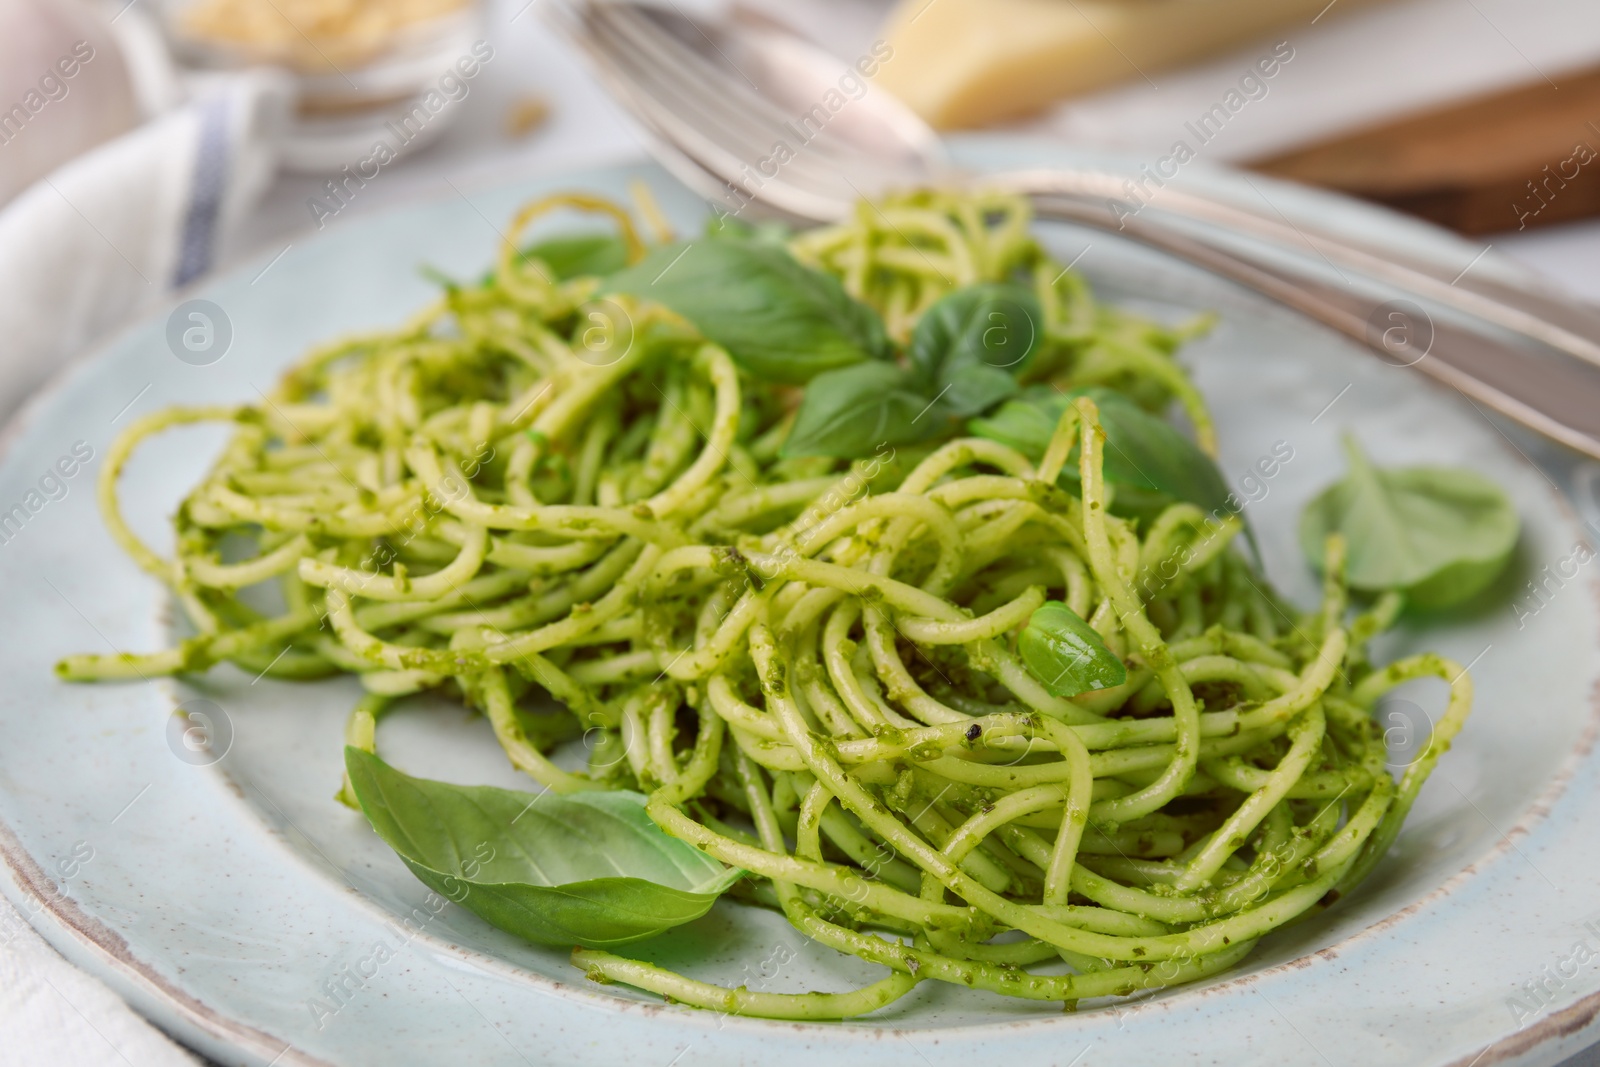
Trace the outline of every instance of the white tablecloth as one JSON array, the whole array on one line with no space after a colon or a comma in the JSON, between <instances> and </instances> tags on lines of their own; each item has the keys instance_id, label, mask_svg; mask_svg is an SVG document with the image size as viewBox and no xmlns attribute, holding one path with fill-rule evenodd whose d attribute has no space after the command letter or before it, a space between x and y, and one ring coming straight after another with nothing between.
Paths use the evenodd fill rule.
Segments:
<instances>
[{"instance_id":1,"label":"white tablecloth","mask_svg":"<svg viewBox=\"0 0 1600 1067\"><path fill-rule=\"evenodd\" d=\"M1218 162L1255 156L1453 95L1548 76L1559 82L1563 70L1600 59L1600 6L1589 0L1414 0L1286 31L1297 57L1263 105L1230 126L1214 157ZM632 124L599 91L575 57L555 42L540 20L538 0L492 0L489 33L498 53L461 107L456 125L433 147L383 173L349 209L350 214L368 213L417 196L485 186L521 174L612 159L639 151ZM103 984L67 964L0 900L0 1062L10 1067L166 1067L193 1064L196 1059L128 1010ZM1068 105L1027 127L1073 140L1139 152L1164 150L1185 118L1231 84L1256 53L1249 47L1200 67L1157 77L1158 89L1139 80ZM1600 221L1525 234L1509 234L1486 241L1600 303ZM306 176L282 176L222 249L222 264L306 240L312 220L305 203L321 182ZM768 6L804 20L814 35L847 55L871 39L881 6L872 0L763 1ZM542 95L555 109L547 126L527 139L508 138L505 115L515 98ZM1600 1051L1590 1049L1567 1066L1600 1066ZM6 379L36 369L8 367L0 354L0 395Z\"/></svg>"}]
</instances>

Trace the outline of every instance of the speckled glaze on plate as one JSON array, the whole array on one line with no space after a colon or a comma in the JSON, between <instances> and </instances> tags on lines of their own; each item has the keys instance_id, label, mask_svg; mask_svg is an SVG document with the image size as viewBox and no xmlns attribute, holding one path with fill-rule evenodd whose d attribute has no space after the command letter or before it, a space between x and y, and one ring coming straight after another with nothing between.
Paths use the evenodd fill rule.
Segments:
<instances>
[{"instance_id":1,"label":"speckled glaze on plate","mask_svg":"<svg viewBox=\"0 0 1600 1067\"><path fill-rule=\"evenodd\" d=\"M589 985L560 952L521 943L429 895L357 816L336 804L342 722L356 690L352 681L282 684L224 668L190 681L87 687L56 682L49 665L68 651L156 649L169 641L164 595L112 546L94 507L92 481L111 439L135 415L167 404L248 401L310 344L349 330L395 324L432 295L417 266L472 276L490 260L499 223L523 198L560 186L623 194L630 178L644 178L686 230L705 209L658 170L642 164L535 178L332 226L261 273L266 260L182 296L215 302L233 328L227 355L205 366L173 357L165 313L136 327L55 385L11 428L0 465L0 517L22 504L1 545L0 846L10 873L0 887L69 959L102 976L155 1022L225 1064L759 1065L1012 1064L1552 1064L1600 1036L1600 853L1588 828L1600 824L1595 738L1600 606L1582 526L1596 518L1597 471L1496 426L1465 401L1249 294L1102 234L1050 230L1046 237L1092 279L1100 294L1167 317L1216 308L1219 328L1183 354L1218 416L1225 474L1235 483L1279 441L1294 453L1249 508L1272 580L1301 603L1316 596L1293 539L1299 507L1339 473L1338 435L1351 429L1381 463L1461 463L1492 476L1509 490L1526 524L1516 571L1482 610L1387 636L1382 657L1430 647L1471 665L1479 692L1474 716L1430 782L1394 850L1366 885L1323 916L1271 937L1234 973L1118 1007L1035 1005L931 983L874 1017L842 1025L791 1025L683 1009L622 988ZM774 915L721 902L706 918L638 948L640 954L709 979L776 991L843 987L878 976L867 964L812 946ZM519 785L484 724L455 707L416 700L384 725L384 753L406 770L458 781ZM1184 179L1242 199L1268 195L1278 209L1467 266L1479 249L1369 207L1197 166ZM218 430L175 432L139 453L122 491L137 530L164 545L164 517L216 451ZM988 168L1086 158L1034 143L975 137L955 146L965 163ZM187 745L172 709L194 699L218 707L209 751ZM40 480L77 446L95 454L72 478ZM1403 694L1423 716L1440 695L1422 685ZM1507 270L1490 255L1472 269ZM1096 160L1132 171L1138 160Z\"/></svg>"}]
</instances>

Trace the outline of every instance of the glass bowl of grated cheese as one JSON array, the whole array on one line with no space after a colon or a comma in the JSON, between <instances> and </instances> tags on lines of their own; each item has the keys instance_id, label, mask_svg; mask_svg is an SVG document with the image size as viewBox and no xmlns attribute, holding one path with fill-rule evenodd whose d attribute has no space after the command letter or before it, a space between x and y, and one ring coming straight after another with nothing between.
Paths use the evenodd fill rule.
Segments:
<instances>
[{"instance_id":1,"label":"glass bowl of grated cheese","mask_svg":"<svg viewBox=\"0 0 1600 1067\"><path fill-rule=\"evenodd\" d=\"M291 72L299 88L294 128L285 162L295 168L315 170L337 165L349 151L395 115L405 114L472 55L482 33L482 14L479 0L165 0L160 7L161 25L175 60L191 70L226 70L257 66L273 66ZM429 140L443 129L446 122L437 122L426 132Z\"/></svg>"}]
</instances>

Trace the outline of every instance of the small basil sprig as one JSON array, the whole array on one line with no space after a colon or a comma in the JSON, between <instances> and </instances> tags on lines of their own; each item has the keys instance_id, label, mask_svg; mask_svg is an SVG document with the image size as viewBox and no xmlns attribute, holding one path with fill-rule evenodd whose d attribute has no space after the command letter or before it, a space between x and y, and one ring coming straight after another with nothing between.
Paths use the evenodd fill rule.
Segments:
<instances>
[{"instance_id":1,"label":"small basil sprig","mask_svg":"<svg viewBox=\"0 0 1600 1067\"><path fill-rule=\"evenodd\" d=\"M1030 673L1042 683L1048 692L1059 697L1072 697L1083 693L1123 684L1127 678L1126 666L1107 648L1098 632L1064 603L1049 601L1037 608L1019 637L1018 652Z\"/></svg>"},{"instance_id":2,"label":"small basil sprig","mask_svg":"<svg viewBox=\"0 0 1600 1067\"><path fill-rule=\"evenodd\" d=\"M1047 387L1032 387L990 416L968 423L972 434L1005 443L1037 461L1041 459L1063 412L1077 396L1088 396L1098 407L1101 426L1106 434L1103 475L1110 482L1192 503L1209 512L1239 510L1229 506L1230 491L1215 462L1170 423L1147 412L1123 394L1105 387L1090 387L1061 393ZM1069 462L1061 474L1064 481L1074 482L1079 478L1075 462Z\"/></svg>"},{"instance_id":3,"label":"small basil sprig","mask_svg":"<svg viewBox=\"0 0 1600 1067\"><path fill-rule=\"evenodd\" d=\"M882 322L874 310L848 295L836 278L803 265L784 248L765 240L731 235L656 246L638 263L609 277L604 290L631 294L665 306L687 319L706 337L724 347L744 370L763 380L802 385L821 373L868 360L889 359L892 354Z\"/></svg>"},{"instance_id":4,"label":"small basil sprig","mask_svg":"<svg viewBox=\"0 0 1600 1067\"><path fill-rule=\"evenodd\" d=\"M1016 376L1028 367L1040 345L1042 313L1034 294L1017 285L985 283L955 290L940 299L920 317L911 337L908 366L887 362L857 365L820 374L808 386L782 453L786 456L862 457L883 445L907 444L925 440L947 430L951 419L975 415L1018 393Z\"/></svg>"},{"instance_id":5,"label":"small basil sprig","mask_svg":"<svg viewBox=\"0 0 1600 1067\"><path fill-rule=\"evenodd\" d=\"M986 283L955 290L934 303L918 320L910 341L910 364L919 388L951 415L962 418L976 415L1018 393L1017 377L1028 368L1041 343L1043 316L1039 302L1032 292L1014 283Z\"/></svg>"},{"instance_id":6,"label":"small basil sprig","mask_svg":"<svg viewBox=\"0 0 1600 1067\"><path fill-rule=\"evenodd\" d=\"M743 876L660 830L644 813L645 798L636 793L597 791L572 795L532 794L484 786L470 787L411 777L388 766L374 754L347 746L346 767L353 792L369 822L422 882L499 928L534 942L609 948L644 939L705 915L718 896Z\"/></svg>"},{"instance_id":7,"label":"small basil sprig","mask_svg":"<svg viewBox=\"0 0 1600 1067\"><path fill-rule=\"evenodd\" d=\"M1385 470L1373 467L1351 437L1343 442L1349 463L1348 475L1315 498L1302 513L1299 533L1302 549L1314 566L1321 566L1326 535L1340 532L1347 542L1346 579L1351 588L1370 593L1392 590L1403 592L1411 606L1432 610L1450 607L1468 600L1490 585L1507 566L1518 540L1520 523L1513 506L1499 486L1473 471L1441 467L1417 467Z\"/></svg>"}]
</instances>

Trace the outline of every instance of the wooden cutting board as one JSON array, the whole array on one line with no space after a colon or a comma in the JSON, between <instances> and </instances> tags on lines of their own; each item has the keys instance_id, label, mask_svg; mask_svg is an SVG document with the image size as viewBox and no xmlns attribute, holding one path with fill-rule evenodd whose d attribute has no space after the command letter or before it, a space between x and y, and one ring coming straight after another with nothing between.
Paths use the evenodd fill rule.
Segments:
<instances>
[{"instance_id":1,"label":"wooden cutting board","mask_svg":"<svg viewBox=\"0 0 1600 1067\"><path fill-rule=\"evenodd\" d=\"M1247 165L1253 169L1370 199L1469 234L1520 230L1600 215L1600 68L1564 73L1509 91L1456 103Z\"/></svg>"}]
</instances>

